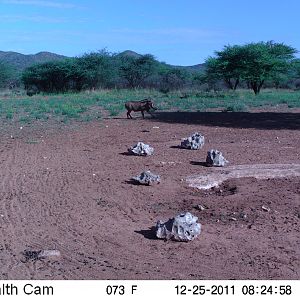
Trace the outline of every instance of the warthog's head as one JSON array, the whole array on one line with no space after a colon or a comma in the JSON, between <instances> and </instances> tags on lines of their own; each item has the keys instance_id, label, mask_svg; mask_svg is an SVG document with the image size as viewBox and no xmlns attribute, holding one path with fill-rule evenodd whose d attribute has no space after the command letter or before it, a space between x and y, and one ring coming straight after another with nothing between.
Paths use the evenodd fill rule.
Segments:
<instances>
[{"instance_id":1,"label":"warthog's head","mask_svg":"<svg viewBox=\"0 0 300 300\"><path fill-rule=\"evenodd\" d=\"M142 101L146 104L147 108L155 110L157 110L157 109L154 105L154 103L152 99L150 98L148 98Z\"/></svg>"}]
</instances>

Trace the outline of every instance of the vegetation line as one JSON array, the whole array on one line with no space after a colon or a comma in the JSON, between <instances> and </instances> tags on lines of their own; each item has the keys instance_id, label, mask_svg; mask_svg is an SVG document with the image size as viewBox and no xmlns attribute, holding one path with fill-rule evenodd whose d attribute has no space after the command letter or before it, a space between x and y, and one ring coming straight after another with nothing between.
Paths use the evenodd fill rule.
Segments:
<instances>
[{"instance_id":1,"label":"vegetation line","mask_svg":"<svg viewBox=\"0 0 300 300\"><path fill-rule=\"evenodd\" d=\"M255 107L285 105L291 108L300 107L300 91L282 90L273 90L275 89L264 90L257 96L248 90L206 92L199 90L182 90L172 91L166 94L154 89L113 89L109 90L98 90L91 92L69 93L53 95L45 94L44 95L38 94L31 97L24 95L0 94L0 118L6 122L14 122L29 123L35 120L43 121L52 120L63 122L67 122L71 120L88 121L100 119L105 115L112 117L124 113L125 118L125 111L124 104L126 101L139 100L149 97L155 98L155 104L159 110L188 111L205 111L217 108L226 111L246 111Z\"/></svg>"}]
</instances>

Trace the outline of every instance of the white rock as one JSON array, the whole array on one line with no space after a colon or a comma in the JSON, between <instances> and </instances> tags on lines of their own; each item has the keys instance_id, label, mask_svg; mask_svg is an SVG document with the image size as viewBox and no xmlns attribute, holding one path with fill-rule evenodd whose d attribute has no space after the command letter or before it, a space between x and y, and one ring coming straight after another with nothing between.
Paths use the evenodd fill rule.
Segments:
<instances>
[{"instance_id":1,"label":"white rock","mask_svg":"<svg viewBox=\"0 0 300 300\"><path fill-rule=\"evenodd\" d=\"M201 149L203 147L205 138L203 138L205 137L197 132L191 136L182 140L181 143L181 147L183 148L195 150Z\"/></svg>"},{"instance_id":2,"label":"white rock","mask_svg":"<svg viewBox=\"0 0 300 300\"><path fill-rule=\"evenodd\" d=\"M220 151L212 149L213 150L208 151L207 154L206 162L208 166L225 166L229 161L225 159Z\"/></svg>"},{"instance_id":3,"label":"white rock","mask_svg":"<svg viewBox=\"0 0 300 300\"><path fill-rule=\"evenodd\" d=\"M271 209L265 206L262 206L262 209L265 211L269 212L270 210Z\"/></svg>"},{"instance_id":4,"label":"white rock","mask_svg":"<svg viewBox=\"0 0 300 300\"><path fill-rule=\"evenodd\" d=\"M198 210L202 211L206 209L205 207L199 204L198 205L197 204L195 208Z\"/></svg>"},{"instance_id":5,"label":"white rock","mask_svg":"<svg viewBox=\"0 0 300 300\"><path fill-rule=\"evenodd\" d=\"M135 177L132 177L132 181L133 180L140 183L141 184L145 185L149 185L153 182L160 183L160 176L154 174L149 171L144 171L139 175Z\"/></svg>"},{"instance_id":6,"label":"white rock","mask_svg":"<svg viewBox=\"0 0 300 300\"><path fill-rule=\"evenodd\" d=\"M164 239L170 239L180 241L190 241L196 238L201 232L201 224L197 223L198 217L192 215L191 213L187 212L176 216L175 218L170 219L166 222L158 221L156 225L156 237Z\"/></svg>"},{"instance_id":7,"label":"white rock","mask_svg":"<svg viewBox=\"0 0 300 300\"><path fill-rule=\"evenodd\" d=\"M144 142L138 142L137 144L132 147L128 149L129 152L135 155L143 156L152 155L154 151L154 149L148 145L143 143Z\"/></svg>"}]
</instances>

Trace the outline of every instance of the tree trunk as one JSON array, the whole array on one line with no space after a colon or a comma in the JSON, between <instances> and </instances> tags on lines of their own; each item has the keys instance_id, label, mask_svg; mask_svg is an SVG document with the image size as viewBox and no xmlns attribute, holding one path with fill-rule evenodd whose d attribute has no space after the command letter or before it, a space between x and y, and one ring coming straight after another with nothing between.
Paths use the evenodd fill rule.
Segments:
<instances>
[{"instance_id":1,"label":"tree trunk","mask_svg":"<svg viewBox=\"0 0 300 300\"><path fill-rule=\"evenodd\" d=\"M264 80L263 80L259 83L258 88L258 93L259 93L264 83Z\"/></svg>"},{"instance_id":2,"label":"tree trunk","mask_svg":"<svg viewBox=\"0 0 300 300\"><path fill-rule=\"evenodd\" d=\"M264 83L264 80L260 80L262 81L257 82L259 81L254 81L250 82L250 85L253 90L256 96L257 95L259 94L262 87Z\"/></svg>"},{"instance_id":3,"label":"tree trunk","mask_svg":"<svg viewBox=\"0 0 300 300\"><path fill-rule=\"evenodd\" d=\"M224 80L228 88L232 90L234 89L234 87L232 83L230 78L225 78Z\"/></svg>"},{"instance_id":4,"label":"tree trunk","mask_svg":"<svg viewBox=\"0 0 300 300\"><path fill-rule=\"evenodd\" d=\"M250 85L253 90L256 96L257 94L258 96L259 91L257 82L250 82Z\"/></svg>"},{"instance_id":5,"label":"tree trunk","mask_svg":"<svg viewBox=\"0 0 300 300\"><path fill-rule=\"evenodd\" d=\"M237 78L234 85L233 90L235 91L239 83L239 78Z\"/></svg>"}]
</instances>

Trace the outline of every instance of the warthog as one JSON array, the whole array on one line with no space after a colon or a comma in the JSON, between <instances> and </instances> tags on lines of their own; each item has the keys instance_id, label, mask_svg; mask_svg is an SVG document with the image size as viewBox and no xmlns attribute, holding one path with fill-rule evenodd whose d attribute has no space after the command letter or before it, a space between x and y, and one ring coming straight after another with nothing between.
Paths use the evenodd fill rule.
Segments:
<instances>
[{"instance_id":1,"label":"warthog","mask_svg":"<svg viewBox=\"0 0 300 300\"><path fill-rule=\"evenodd\" d=\"M131 111L138 112L136 111L141 111L143 119L144 119L144 111L146 111L152 116L153 116L151 112L150 111L151 108L155 110L158 109L154 107L154 105L152 99L148 98L140 101L130 101L125 103L125 107L127 110L127 118L131 118L132 120Z\"/></svg>"}]
</instances>

